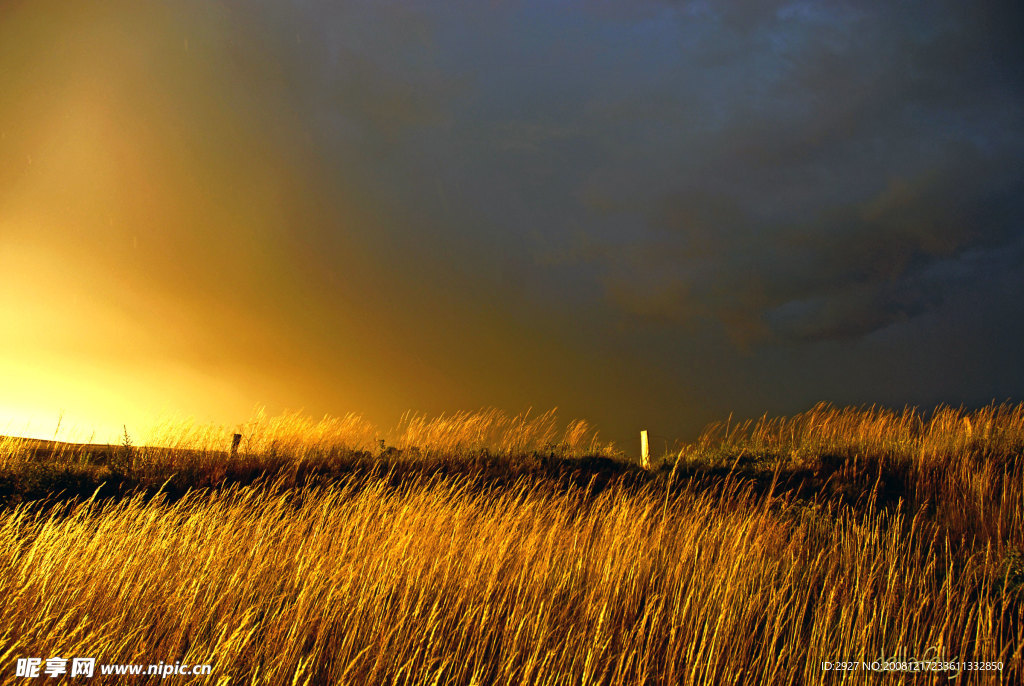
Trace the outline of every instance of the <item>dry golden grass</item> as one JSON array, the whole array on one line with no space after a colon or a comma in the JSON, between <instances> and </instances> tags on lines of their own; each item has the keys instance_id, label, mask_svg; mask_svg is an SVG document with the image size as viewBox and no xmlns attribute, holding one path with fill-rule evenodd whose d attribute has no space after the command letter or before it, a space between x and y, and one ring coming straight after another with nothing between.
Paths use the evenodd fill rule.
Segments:
<instances>
[{"instance_id":1,"label":"dry golden grass","mask_svg":"<svg viewBox=\"0 0 1024 686\"><path fill-rule=\"evenodd\" d=\"M1024 404L991 405L974 411L943 407L926 414L910 407L899 411L873 406L869 408L838 408L826 403L820 403L808 411L791 417L767 418L736 423L720 422L708 426L695 444L686 448L692 456L707 460L712 454L735 453L784 455L794 460L815 459L824 454L842 454L885 455L896 458L911 458L919 462L948 460L957 455L964 455L999 458L1018 454L1024 447Z\"/></svg>"},{"instance_id":2,"label":"dry golden grass","mask_svg":"<svg viewBox=\"0 0 1024 686\"><path fill-rule=\"evenodd\" d=\"M289 412L269 418L261 408L252 419L237 428L243 438L240 448L244 454L259 455L274 453L305 457L334 450L373 451L381 449L382 444L400 450L412 449L423 455L457 456L482 452L505 456L555 451L563 455L621 455L613 443L600 441L597 432L584 420L573 420L562 430L555 409L533 416L530 410L513 416L493 408L472 412L465 411L433 417L423 414L408 412L402 416L397 426L386 429L379 428L358 414L350 413L341 418L328 416L316 421L298 412ZM228 428L171 420L151 431L144 440L147 445L194 451L222 452L234 431Z\"/></svg>"},{"instance_id":3,"label":"dry golden grass","mask_svg":"<svg viewBox=\"0 0 1024 686\"><path fill-rule=\"evenodd\" d=\"M678 468L650 476L644 483L612 478L605 488L582 487L533 473L495 482L484 468L468 475L358 471L321 486L293 489L283 473L276 482L193 491L174 501L163 496L28 504L0 511L0 667L9 678L17 656L93 656L103 663L213 662L212 683L279 684L795 684L901 681L897 674L824 673L821 662L927 656L1003 662L1003 683L1018 683L1024 648L1024 484L1022 407L989 408L972 414L944 410L931 418L876 410L836 410L823 406L792 419L754 424L684 448ZM814 478L858 477L865 461L881 475L891 468L906 479L906 500L881 503L879 488L855 505L830 497L804 498L797 489L762 488L754 468L718 474L694 468L702 451L711 462L763 458L778 485L785 469ZM404 436L423 441L418 452L494 450L496 436L510 453L569 439L535 417L532 444L503 438L506 428L528 424L526 417L487 421L456 415L433 427L408 419ZM972 476L945 489L958 498L947 510L915 494L936 492L939 480ZM341 422L289 446L308 461ZM990 683L1000 676L963 671L959 683ZM915 683L945 683L947 674L904 675ZM842 458L828 477L815 476L830 460ZM979 486L986 479L997 479L998 491Z\"/></svg>"},{"instance_id":4,"label":"dry golden grass","mask_svg":"<svg viewBox=\"0 0 1024 686\"><path fill-rule=\"evenodd\" d=\"M823 404L790 418L763 419L734 425L725 422L708 426L697 442L679 451L683 464L731 464L750 461L789 470L803 468L831 473L832 485L846 488L896 484L898 494L917 507L936 509L953 537L1012 542L1022 548L1024 540L1024 404L993 405L973 411L943 407L925 415L913 408L896 411L880 408L838 408Z\"/></svg>"},{"instance_id":5,"label":"dry golden grass","mask_svg":"<svg viewBox=\"0 0 1024 686\"><path fill-rule=\"evenodd\" d=\"M120 491L136 486L151 488L163 485L173 492L289 473L295 481L309 474L348 472L355 466L403 463L413 467L455 465L465 471L480 463L534 462L540 458L571 459L584 457L623 458L613 442L603 442L588 422L575 419L562 428L554 410L530 417L530 411L512 416L494 408L434 417L407 412L396 426L382 430L358 414L312 419L296 411L269 417L260 409L249 422L233 427L198 424L190 420L167 420L144 434L139 442L126 431L120 445L71 444L0 436L0 504L11 504L56 492L89 496L101 483ZM236 430L242 437L237 454L227 454Z\"/></svg>"},{"instance_id":6,"label":"dry golden grass","mask_svg":"<svg viewBox=\"0 0 1024 686\"><path fill-rule=\"evenodd\" d=\"M602 443L597 434L585 420L574 420L560 433L555 409L530 418L530 411L511 417L498 410L491 409L477 412L461 412L433 418L418 414L408 413L402 417L398 427L392 432L394 445L400 449L414 449L438 455L454 455L486 451L500 455L517 455L555 451L562 456L581 455L596 455L615 456L619 454L613 443Z\"/></svg>"}]
</instances>

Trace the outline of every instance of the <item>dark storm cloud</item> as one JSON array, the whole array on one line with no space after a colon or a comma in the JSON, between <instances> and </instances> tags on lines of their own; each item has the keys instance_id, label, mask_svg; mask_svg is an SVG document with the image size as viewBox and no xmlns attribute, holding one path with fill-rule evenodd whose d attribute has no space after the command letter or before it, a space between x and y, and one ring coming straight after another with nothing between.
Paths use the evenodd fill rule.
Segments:
<instances>
[{"instance_id":1,"label":"dark storm cloud","mask_svg":"<svg viewBox=\"0 0 1024 686\"><path fill-rule=\"evenodd\" d=\"M555 255L560 268L576 269L575 291L606 291L609 304L626 312L697 326L717 322L740 340L854 337L931 310L953 290L970 288L980 264L1016 265L972 257L1007 249L1020 235L1024 115L1019 62L1019 13L1010 4L737 2L469 3L352 3L275 6L268 26L315 139L339 179L395 214L398 237L372 237L395 259L415 262L425 251L471 279L524 270Z\"/></svg>"},{"instance_id":2,"label":"dark storm cloud","mask_svg":"<svg viewBox=\"0 0 1024 686\"><path fill-rule=\"evenodd\" d=\"M736 209L735 196L690 194L674 197L656 220L662 229L613 286L624 304L641 312L685 321L697 317L723 320L735 335L757 338L773 334L798 338L823 338L859 336L898 320L920 314L940 304L952 291L970 289L975 280L988 277L990 268L1019 269L1020 263L1002 259L1020 242L1022 210L1018 191L1024 180L1016 160L987 160L968 150L910 179L896 178L875 194L857 202L821 207L809 218L757 217L753 209L745 214Z\"/></svg>"},{"instance_id":3,"label":"dark storm cloud","mask_svg":"<svg viewBox=\"0 0 1024 686\"><path fill-rule=\"evenodd\" d=\"M319 412L367 411L382 423L408 409L439 411L497 405L507 410L556 406L631 440L641 421L681 433L728 412L793 412L815 402L968 402L1020 392L1024 379L1019 353L1024 289L1024 47L1019 2L680 2L668 0L344 0L238 0L88 5L40 2L5 5L0 26L0 231L72 265L95 264L92 276L50 269L101 314L115 304L143 335L163 342L152 368L177 359L254 402L281 400ZM54 340L40 323L31 340Z\"/></svg>"},{"instance_id":4,"label":"dark storm cloud","mask_svg":"<svg viewBox=\"0 0 1024 686\"><path fill-rule=\"evenodd\" d=\"M712 51L695 48L668 75L684 112L686 97L708 101L694 110L703 140L690 140L693 129L681 115L676 136L667 136L654 158L678 155L649 177L635 167L590 192L607 210L642 213L644 233L625 251L613 244L606 251L610 290L617 303L639 314L692 323L695 318L721 322L737 338L852 338L935 308L952 291L970 289L986 268L1020 269L1019 263L998 257L1020 239L1024 214L1020 193L1024 180L1020 67L1000 60L1019 51L1011 36L994 37L990 29L1001 17L999 10L929 4L868 7L780 4L770 12L725 11L710 20ZM718 74L710 85L690 71ZM644 179L622 183L629 173ZM678 17L683 35L688 18Z\"/></svg>"},{"instance_id":5,"label":"dark storm cloud","mask_svg":"<svg viewBox=\"0 0 1024 686\"><path fill-rule=\"evenodd\" d=\"M1010 3L683 2L606 0L602 2L347 2L267 3L251 30L267 34L325 171L319 193L365 206L364 216L381 218L372 228L353 226L372 262L396 266L386 303L415 302L413 308L393 305L398 322L412 309L444 317L459 331L492 330L488 341L432 331L433 359L454 379L467 356L537 365L542 358L554 374L546 387L517 380L526 398L564 398L570 387L586 391L592 362L616 360L613 379L638 374L668 393L680 381L702 391L705 406L731 407L772 397L750 388L750 379L794 378L788 397L815 400L837 388L862 388L858 397L922 401L940 394L925 382L944 358L935 322L960 318L970 302L976 347L1020 296L1024 120L1020 11ZM932 345L931 367L920 366L902 394L865 370L861 386L825 377L819 370ZM297 230L313 261L330 260L330 221ZM525 331L542 332L535 355L522 353ZM821 343L864 345L808 357ZM1007 386L978 381L965 396ZM779 342L794 347L792 360L771 348ZM1011 363L1003 372L1019 380L1021 371ZM501 322L486 320L487 310L501 311ZM796 368L815 359L818 371Z\"/></svg>"}]
</instances>

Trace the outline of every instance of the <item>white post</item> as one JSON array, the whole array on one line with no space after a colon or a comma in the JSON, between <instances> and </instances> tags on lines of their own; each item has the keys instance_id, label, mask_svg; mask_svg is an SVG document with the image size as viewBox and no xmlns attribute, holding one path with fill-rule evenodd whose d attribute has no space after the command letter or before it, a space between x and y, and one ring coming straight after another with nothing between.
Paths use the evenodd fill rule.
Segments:
<instances>
[{"instance_id":1,"label":"white post","mask_svg":"<svg viewBox=\"0 0 1024 686\"><path fill-rule=\"evenodd\" d=\"M649 451L648 430L642 430L640 434L641 450L641 464L644 469L650 469L651 465Z\"/></svg>"}]
</instances>

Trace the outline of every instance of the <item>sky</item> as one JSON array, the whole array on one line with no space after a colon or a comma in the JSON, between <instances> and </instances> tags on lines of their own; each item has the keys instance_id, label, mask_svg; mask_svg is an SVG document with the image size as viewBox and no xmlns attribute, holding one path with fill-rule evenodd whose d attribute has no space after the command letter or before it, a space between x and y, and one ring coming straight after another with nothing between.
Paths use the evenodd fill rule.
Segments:
<instances>
[{"instance_id":1,"label":"sky","mask_svg":"<svg viewBox=\"0 0 1024 686\"><path fill-rule=\"evenodd\" d=\"M195 0L83 3L18 0L0 3L0 432L106 440L172 415L231 426L249 419L256 407L336 415L354 411L385 427L408 409L431 414L495 406L511 413L557 407L562 419L585 418L630 452L641 428L666 439L691 438L709 420L797 413L815 404L970 405L1024 398L1024 22L1019 4L1007 2L692 2L661 0Z\"/></svg>"}]
</instances>

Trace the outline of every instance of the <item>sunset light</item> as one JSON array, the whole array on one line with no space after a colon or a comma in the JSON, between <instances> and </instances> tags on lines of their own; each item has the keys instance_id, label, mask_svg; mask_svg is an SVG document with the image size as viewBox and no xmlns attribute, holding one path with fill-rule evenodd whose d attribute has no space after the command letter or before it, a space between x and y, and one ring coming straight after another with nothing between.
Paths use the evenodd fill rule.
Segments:
<instances>
[{"instance_id":1,"label":"sunset light","mask_svg":"<svg viewBox=\"0 0 1024 686\"><path fill-rule=\"evenodd\" d=\"M660 3L545 6L541 3L427 5L420 3L252 4L104 2L101 6L19 2L3 10L0 32L0 301L5 329L0 360L12 372L0 389L9 416L45 413L47 427L64 407L100 433L172 410L207 421L237 424L258 404L333 414L359 410L387 424L406 411L548 407L591 419L620 441L634 442L641 423L680 438L725 413L795 412L816 401L977 404L1015 396L1024 382L1017 350L1021 252L1019 80L1005 61L1017 48L994 13L957 8L905 22L847 6L813 11L797 3L744 16Z\"/></svg>"},{"instance_id":2,"label":"sunset light","mask_svg":"<svg viewBox=\"0 0 1024 686\"><path fill-rule=\"evenodd\" d=\"M0 682L97 678L97 683L158 684L166 676L220 684L588 685L901 683L905 672L936 671L921 683L1024 683L1024 9L1006 0L102 0L0 1L0 599Z\"/></svg>"}]
</instances>

